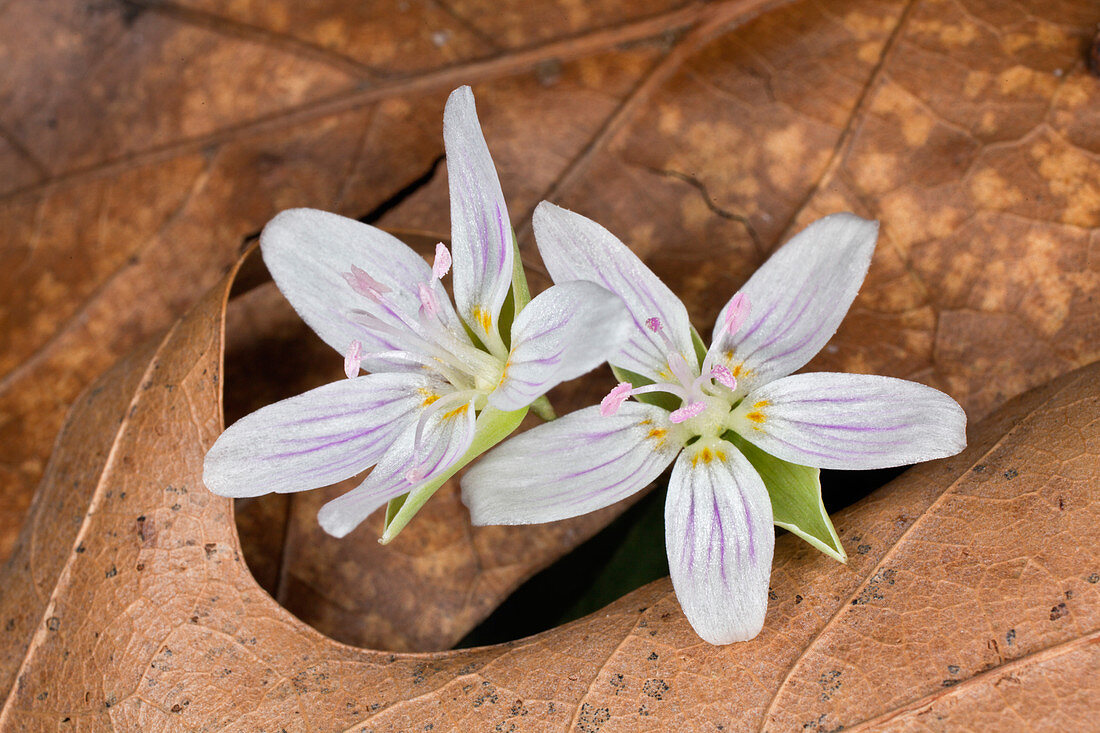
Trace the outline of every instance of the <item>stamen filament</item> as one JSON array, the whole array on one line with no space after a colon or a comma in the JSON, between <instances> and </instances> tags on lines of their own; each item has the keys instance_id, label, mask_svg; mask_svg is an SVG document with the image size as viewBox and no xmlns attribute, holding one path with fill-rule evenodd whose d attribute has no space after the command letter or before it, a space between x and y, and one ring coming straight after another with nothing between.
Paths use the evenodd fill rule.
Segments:
<instances>
[{"instance_id":1,"label":"stamen filament","mask_svg":"<svg viewBox=\"0 0 1100 733\"><path fill-rule=\"evenodd\" d=\"M352 379L358 376L360 371L362 356L362 343L358 340L353 340L349 347L344 359L344 370L348 379Z\"/></svg>"}]
</instances>

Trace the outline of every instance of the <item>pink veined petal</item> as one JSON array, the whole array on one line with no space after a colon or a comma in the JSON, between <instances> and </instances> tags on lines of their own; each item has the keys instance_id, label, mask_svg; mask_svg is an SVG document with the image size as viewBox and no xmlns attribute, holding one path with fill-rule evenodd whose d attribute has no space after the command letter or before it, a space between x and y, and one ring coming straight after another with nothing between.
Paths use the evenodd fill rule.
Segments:
<instances>
[{"instance_id":1,"label":"pink veined petal","mask_svg":"<svg viewBox=\"0 0 1100 733\"><path fill-rule=\"evenodd\" d=\"M475 414L473 398L468 402L446 411L439 411L429 418L422 434L420 444L415 444L416 424L408 426L387 451L361 485L324 505L317 516L323 530L336 537L343 537L354 529L374 511L395 497L414 490L450 468L463 456L471 444L475 427ZM409 481L411 471L416 471L416 481Z\"/></svg>"},{"instance_id":2,"label":"pink veined petal","mask_svg":"<svg viewBox=\"0 0 1100 733\"><path fill-rule=\"evenodd\" d=\"M683 611L696 633L708 643L719 645L751 639L760 632L765 618L774 542L772 507L765 485L755 470L732 444L717 439L690 445L674 464L665 506L666 548L672 582Z\"/></svg>"},{"instance_id":3,"label":"pink veined petal","mask_svg":"<svg viewBox=\"0 0 1100 733\"><path fill-rule=\"evenodd\" d=\"M667 360L671 347L685 357L689 363L697 364L687 311L683 304L642 262L630 249L607 230L592 220L544 201L537 206L533 220L537 244L548 271L556 283L578 280L590 281L607 288L622 298L634 322L629 338L618 354L610 358L611 363L657 381L669 380ZM646 327L646 322L654 317L661 326L658 332Z\"/></svg>"},{"instance_id":4,"label":"pink veined petal","mask_svg":"<svg viewBox=\"0 0 1100 733\"><path fill-rule=\"evenodd\" d=\"M511 349L500 385L489 395L490 404L504 411L517 410L527 405L559 383L579 376L606 361L624 340L631 325L626 308L618 297L604 288L589 282L576 281L553 286L536 297L518 315L512 327Z\"/></svg>"},{"instance_id":5,"label":"pink veined petal","mask_svg":"<svg viewBox=\"0 0 1100 733\"><path fill-rule=\"evenodd\" d=\"M477 117L472 90L467 85L453 91L447 102L444 114L444 133L451 207L453 274L455 298L459 313L474 332L483 340L497 341L498 316L511 284L513 272L513 246L511 225L498 177Z\"/></svg>"},{"instance_id":6,"label":"pink veined petal","mask_svg":"<svg viewBox=\"0 0 1100 733\"><path fill-rule=\"evenodd\" d=\"M797 464L834 469L872 469L909 464L954 455L965 447L966 416L961 407L948 395L919 383L881 376L828 373L809 373L789 376L765 385L749 394L732 414L731 427L746 439L772 455Z\"/></svg>"},{"instance_id":7,"label":"pink veined petal","mask_svg":"<svg viewBox=\"0 0 1100 733\"><path fill-rule=\"evenodd\" d=\"M358 474L375 464L405 428L413 423L424 398L453 388L418 374L372 374L349 380L341 380L262 408L236 422L221 435L204 458L204 482L213 493L234 498L305 490L326 486Z\"/></svg>"},{"instance_id":8,"label":"pink veined petal","mask_svg":"<svg viewBox=\"0 0 1100 733\"><path fill-rule=\"evenodd\" d=\"M586 408L537 427L510 439L486 455L467 472L462 480L462 495L474 525L543 523L588 513L631 495L651 483L671 462L682 445L669 428L666 410L650 405L629 401L613 416L600 416L598 406Z\"/></svg>"},{"instance_id":9,"label":"pink veined petal","mask_svg":"<svg viewBox=\"0 0 1100 733\"><path fill-rule=\"evenodd\" d=\"M427 282L442 302L441 318L457 332L462 330L445 291L432 277L432 269L420 256L390 234L352 219L313 209L291 209L280 213L265 226L260 240L264 261L281 291L305 322L326 342L343 356L354 341L361 341L362 368L368 371L384 371L394 368L389 363L372 359L371 353L386 351L419 351L415 341L403 336L411 332L400 325L402 319L418 321L421 304L419 287ZM386 289L376 299L355 291L346 276L353 273L353 267L362 271L375 283ZM369 327L349 316L353 310L362 311L393 327L394 333L384 333Z\"/></svg>"},{"instance_id":10,"label":"pink veined petal","mask_svg":"<svg viewBox=\"0 0 1100 733\"><path fill-rule=\"evenodd\" d=\"M726 327L733 298L720 312L713 331L708 363L724 364L738 381L737 394L744 394L761 385L794 372L816 355L837 330L864 280L874 249L879 224L847 213L827 216L811 224L778 249L750 279L738 294L744 296L749 306L747 317L734 332Z\"/></svg>"}]
</instances>

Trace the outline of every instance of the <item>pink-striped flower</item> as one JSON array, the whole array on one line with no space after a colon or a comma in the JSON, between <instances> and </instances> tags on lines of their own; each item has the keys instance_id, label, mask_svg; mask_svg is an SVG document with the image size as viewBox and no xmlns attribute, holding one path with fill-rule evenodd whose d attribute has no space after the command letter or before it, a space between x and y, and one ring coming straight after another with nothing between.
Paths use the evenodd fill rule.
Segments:
<instances>
[{"instance_id":1,"label":"pink-striped flower","mask_svg":"<svg viewBox=\"0 0 1100 733\"><path fill-rule=\"evenodd\" d=\"M772 495L748 454L798 468L875 469L954 455L965 446L965 414L949 396L922 384L879 376L830 373L796 374L834 334L866 275L877 235L877 224L849 214L832 215L813 223L778 250L723 308L714 327L710 349L695 344L685 305L621 242L595 222L545 202L536 209L534 224L538 246L554 282L589 281L619 294L635 322L627 344L608 360L625 379L598 406L586 408L517 436L488 454L463 480L463 497L476 524L515 524L553 521L597 510L642 489L673 463L665 509L666 548L673 585L688 620L704 641L721 644L754 638L764 623L774 540Z\"/></svg>"},{"instance_id":2,"label":"pink-striped flower","mask_svg":"<svg viewBox=\"0 0 1100 733\"><path fill-rule=\"evenodd\" d=\"M450 252L440 243L432 267L399 240L377 228L333 214L307 209L283 211L264 228L260 242L264 259L278 287L309 326L344 358L348 378L269 406L243 418L223 433L205 457L204 482L214 493L235 498L304 490L333 484L375 467L359 486L323 506L318 519L328 533L343 537L378 507L407 493L409 497L382 536L388 542L448 475L512 431L533 401L557 384L601 364L624 337L630 321L621 300L602 287L584 281L556 285L529 302L522 271L515 272L513 232L496 172L478 122L470 88L453 91L444 110L444 131L451 204L455 307L440 282L452 265ZM502 307L510 297L515 315L510 324L501 324Z\"/></svg>"}]
</instances>

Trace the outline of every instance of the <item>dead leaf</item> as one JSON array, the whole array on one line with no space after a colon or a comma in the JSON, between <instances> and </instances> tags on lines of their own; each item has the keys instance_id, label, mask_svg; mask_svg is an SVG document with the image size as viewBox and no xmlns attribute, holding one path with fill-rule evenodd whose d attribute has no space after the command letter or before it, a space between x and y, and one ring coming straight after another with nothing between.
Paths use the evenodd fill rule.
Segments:
<instances>
[{"instance_id":1,"label":"dead leaf","mask_svg":"<svg viewBox=\"0 0 1100 733\"><path fill-rule=\"evenodd\" d=\"M202 457L221 429L221 357L228 278L167 333L112 369L75 404L11 562L2 572L0 686L6 692L0 727L33 731L68 724L84 729L289 730L543 728L589 730L735 728L833 730L839 727L987 729L1004 725L1088 728L1094 716L1090 685L1100 668L1100 499L1097 495L1100 434L1100 363L1077 371L1014 400L974 430L970 447L959 456L922 465L833 519L853 551L849 565L837 564L788 534L777 542L770 609L763 633L752 642L714 648L699 641L686 622L665 578L574 624L504 645L437 654L398 654L356 649L327 639L291 615L260 589L243 563L230 503L201 486Z\"/></svg>"}]
</instances>

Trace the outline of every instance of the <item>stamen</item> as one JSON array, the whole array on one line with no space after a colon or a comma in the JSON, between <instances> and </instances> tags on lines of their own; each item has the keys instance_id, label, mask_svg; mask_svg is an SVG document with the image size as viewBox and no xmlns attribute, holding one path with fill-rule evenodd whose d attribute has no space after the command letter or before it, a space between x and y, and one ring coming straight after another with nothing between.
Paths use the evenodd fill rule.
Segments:
<instances>
[{"instance_id":1,"label":"stamen","mask_svg":"<svg viewBox=\"0 0 1100 733\"><path fill-rule=\"evenodd\" d=\"M729 369L723 365L715 365L710 372L710 376L716 381L731 390L736 390L737 380Z\"/></svg>"},{"instance_id":2,"label":"stamen","mask_svg":"<svg viewBox=\"0 0 1100 733\"><path fill-rule=\"evenodd\" d=\"M370 277L366 272L352 264L350 273L343 273L344 278L355 292L376 302L381 302L384 294L390 292L390 288L378 281Z\"/></svg>"},{"instance_id":3,"label":"stamen","mask_svg":"<svg viewBox=\"0 0 1100 733\"><path fill-rule=\"evenodd\" d=\"M631 383L627 382L621 382L608 393L603 399L600 404L600 415L604 417L615 415L622 404L633 392L633 387Z\"/></svg>"},{"instance_id":4,"label":"stamen","mask_svg":"<svg viewBox=\"0 0 1100 733\"><path fill-rule=\"evenodd\" d=\"M344 370L348 379L353 379L359 375L362 356L362 343L358 340L354 340L350 345L344 359Z\"/></svg>"},{"instance_id":5,"label":"stamen","mask_svg":"<svg viewBox=\"0 0 1100 733\"><path fill-rule=\"evenodd\" d=\"M674 376L687 388L691 390L695 376L683 355L679 353L673 353L668 358L667 363Z\"/></svg>"},{"instance_id":6,"label":"stamen","mask_svg":"<svg viewBox=\"0 0 1100 733\"><path fill-rule=\"evenodd\" d=\"M706 403L700 401L696 401L682 407L672 412L669 418L672 423L681 423L702 413L706 408Z\"/></svg>"},{"instance_id":7,"label":"stamen","mask_svg":"<svg viewBox=\"0 0 1100 733\"><path fill-rule=\"evenodd\" d=\"M662 331L662 325L661 320L657 317L651 317L646 319L645 324L648 329L655 333L658 333Z\"/></svg>"},{"instance_id":8,"label":"stamen","mask_svg":"<svg viewBox=\"0 0 1100 733\"><path fill-rule=\"evenodd\" d=\"M739 292L733 296L726 310L724 328L725 332L731 335L735 334L741 327L748 317L750 309L750 303L748 297L743 293Z\"/></svg>"},{"instance_id":9,"label":"stamen","mask_svg":"<svg viewBox=\"0 0 1100 733\"><path fill-rule=\"evenodd\" d=\"M445 245L441 242L436 244L435 256L432 269L434 279L440 279L449 272L452 262L452 257Z\"/></svg>"},{"instance_id":10,"label":"stamen","mask_svg":"<svg viewBox=\"0 0 1100 733\"><path fill-rule=\"evenodd\" d=\"M645 320L645 324L648 329L659 337L664 346L669 352L673 352L677 351L676 346L665 332L660 318L656 317L651 317Z\"/></svg>"},{"instance_id":11,"label":"stamen","mask_svg":"<svg viewBox=\"0 0 1100 733\"><path fill-rule=\"evenodd\" d=\"M435 294L429 285L422 283L418 283L418 293L421 304L421 312L422 316L434 317L440 310L439 304Z\"/></svg>"}]
</instances>

